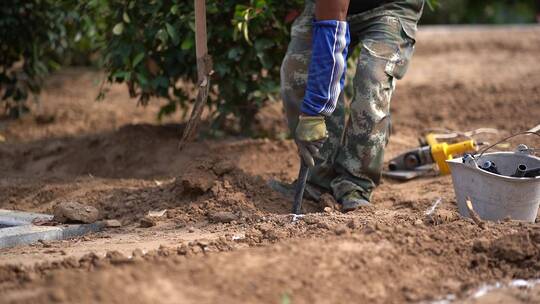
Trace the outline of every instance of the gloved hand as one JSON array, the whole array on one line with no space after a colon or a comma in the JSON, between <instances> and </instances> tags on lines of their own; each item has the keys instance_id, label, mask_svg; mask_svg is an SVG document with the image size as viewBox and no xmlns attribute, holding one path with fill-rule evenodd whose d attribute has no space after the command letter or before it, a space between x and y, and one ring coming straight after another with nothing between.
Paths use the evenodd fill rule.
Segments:
<instances>
[{"instance_id":1,"label":"gloved hand","mask_svg":"<svg viewBox=\"0 0 540 304\"><path fill-rule=\"evenodd\" d=\"M299 153L304 162L310 167L314 166L314 156L317 155L319 150L328 136L324 116L314 116L300 115L298 124L295 133L295 140L298 147Z\"/></svg>"}]
</instances>

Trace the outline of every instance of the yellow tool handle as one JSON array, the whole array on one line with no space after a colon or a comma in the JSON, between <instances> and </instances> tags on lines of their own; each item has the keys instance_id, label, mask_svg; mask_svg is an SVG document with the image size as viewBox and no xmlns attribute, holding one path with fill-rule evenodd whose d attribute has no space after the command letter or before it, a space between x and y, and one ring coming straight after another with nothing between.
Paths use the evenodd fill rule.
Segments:
<instances>
[{"instance_id":1,"label":"yellow tool handle","mask_svg":"<svg viewBox=\"0 0 540 304\"><path fill-rule=\"evenodd\" d=\"M462 154L466 152L476 151L477 147L474 140L466 140L468 141L459 142L454 144L440 143L431 146L431 152L433 160L438 164L440 174L444 175L450 173L450 169L445 160L451 160L455 154Z\"/></svg>"},{"instance_id":2,"label":"yellow tool handle","mask_svg":"<svg viewBox=\"0 0 540 304\"><path fill-rule=\"evenodd\" d=\"M436 134L432 133L430 133L426 135L425 138L427 145L432 146L433 146L439 143L438 142L436 138Z\"/></svg>"}]
</instances>

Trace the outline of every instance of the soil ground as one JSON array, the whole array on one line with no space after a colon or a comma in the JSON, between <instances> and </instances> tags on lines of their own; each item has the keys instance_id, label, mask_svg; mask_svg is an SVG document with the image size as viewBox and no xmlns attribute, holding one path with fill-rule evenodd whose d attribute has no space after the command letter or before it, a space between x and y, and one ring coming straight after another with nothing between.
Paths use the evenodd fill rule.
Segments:
<instances>
[{"instance_id":1,"label":"soil ground","mask_svg":"<svg viewBox=\"0 0 540 304\"><path fill-rule=\"evenodd\" d=\"M113 86L105 102L95 103L100 72L70 68L54 75L47 81L38 110L20 121L0 121L0 208L50 213L54 205L63 201L75 201L97 207L103 219L119 219L123 226L71 240L48 242L0 250L0 303L93 303L98 302L121 303L341 303L346 302L367 303L432 302L452 295L460 302L483 303L539 303L540 288L504 288L475 299L473 292L483 284L540 278L540 224L509 221L491 222L482 227L458 215L450 176L428 177L402 183L385 179L375 193L372 207L345 214L333 210L321 211L325 206L334 206L330 198L323 203L305 202L306 216L293 220L290 212L291 200L272 191L266 184L270 178L293 181L299 166L293 143L289 140L235 138L201 139L179 153L180 114L159 123L155 119L160 100L146 108L136 107L123 86ZM399 82L392 102L393 132L385 160L417 145L417 139L428 128L441 128L465 131L483 127L497 128L500 134L478 137L489 142L540 124L540 102L539 27L493 28L421 28L417 38L417 50L406 78ZM279 136L286 130L280 105L272 105L260 114L261 127ZM139 222L148 212L167 210L162 216L153 217L154 226L144 229ZM540 148L540 141L528 135L512 141L508 150L522 142ZM440 197L443 201L431 220L426 219L425 211Z\"/></svg>"}]
</instances>

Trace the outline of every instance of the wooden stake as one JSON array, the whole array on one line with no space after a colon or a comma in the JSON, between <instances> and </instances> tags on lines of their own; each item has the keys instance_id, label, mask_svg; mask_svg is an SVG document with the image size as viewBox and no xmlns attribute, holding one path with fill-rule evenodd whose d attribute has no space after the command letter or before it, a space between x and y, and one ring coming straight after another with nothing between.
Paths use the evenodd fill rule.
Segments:
<instances>
[{"instance_id":1,"label":"wooden stake","mask_svg":"<svg viewBox=\"0 0 540 304\"><path fill-rule=\"evenodd\" d=\"M485 222L481 220L481 219L474 209L473 208L472 202L469 196L466 199L466 204L470 218L472 219L474 223L478 225L480 228L484 229L485 227Z\"/></svg>"},{"instance_id":2,"label":"wooden stake","mask_svg":"<svg viewBox=\"0 0 540 304\"><path fill-rule=\"evenodd\" d=\"M206 9L205 0L194 0L195 8L195 26L196 24L195 36L197 65L197 70L198 92L196 101L192 110L190 118L186 125L179 146L180 151L185 146L186 142L192 141L195 138L202 113L207 100L210 84L210 76L212 73L212 64L210 56L208 55L207 42L206 17Z\"/></svg>"}]
</instances>

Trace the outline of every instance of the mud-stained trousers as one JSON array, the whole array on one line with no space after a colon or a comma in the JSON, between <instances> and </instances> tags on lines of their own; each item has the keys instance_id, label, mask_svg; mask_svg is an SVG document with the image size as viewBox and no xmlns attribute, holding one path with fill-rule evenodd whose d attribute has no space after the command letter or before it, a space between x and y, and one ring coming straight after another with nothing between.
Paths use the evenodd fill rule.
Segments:
<instances>
[{"instance_id":1,"label":"mud-stained trousers","mask_svg":"<svg viewBox=\"0 0 540 304\"><path fill-rule=\"evenodd\" d=\"M348 16L351 38L350 55L355 47L361 48L359 57L356 64L356 73L353 80L354 92L349 108L345 108L343 91L340 95L336 109L332 115L326 118L329 137L320 151L320 155L316 160L316 165L310 172L309 183L331 193L338 200L351 191L359 191L364 198L369 200L373 190L380 180L383 163L384 149L388 142L391 126L390 103L396 80L403 78L413 54L417 24L422 12L424 0L403 0L392 2L362 13ZM315 0L306 0L304 11L293 23L290 43L281 67L281 91L290 132L294 135L306 86L308 68L311 57L311 33L315 7Z\"/></svg>"}]
</instances>

